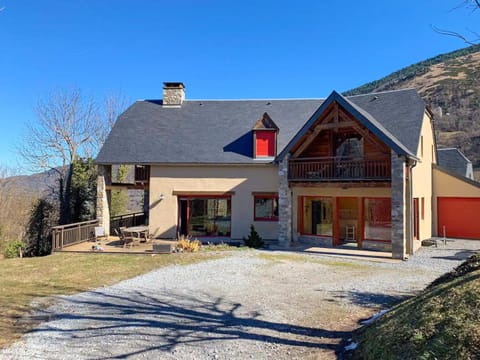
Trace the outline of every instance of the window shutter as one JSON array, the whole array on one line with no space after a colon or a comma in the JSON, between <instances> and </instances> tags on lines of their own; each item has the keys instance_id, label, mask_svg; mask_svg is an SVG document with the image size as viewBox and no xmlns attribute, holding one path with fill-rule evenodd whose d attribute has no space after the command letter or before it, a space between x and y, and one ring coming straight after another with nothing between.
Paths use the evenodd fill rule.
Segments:
<instances>
[{"instance_id":1,"label":"window shutter","mask_svg":"<svg viewBox=\"0 0 480 360\"><path fill-rule=\"evenodd\" d=\"M256 157L275 157L275 141L276 131L256 131Z\"/></svg>"}]
</instances>

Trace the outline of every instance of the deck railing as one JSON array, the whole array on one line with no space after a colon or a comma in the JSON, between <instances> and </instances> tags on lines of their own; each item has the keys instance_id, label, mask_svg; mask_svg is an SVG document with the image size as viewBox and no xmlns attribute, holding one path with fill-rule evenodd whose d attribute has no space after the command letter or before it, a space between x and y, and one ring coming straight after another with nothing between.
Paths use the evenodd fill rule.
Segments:
<instances>
[{"instance_id":1,"label":"deck railing","mask_svg":"<svg viewBox=\"0 0 480 360\"><path fill-rule=\"evenodd\" d=\"M142 225L146 223L146 212L138 212L136 213L131 213L122 215L114 216L110 218L110 234L114 234L114 229L118 229L120 227L128 227Z\"/></svg>"},{"instance_id":2,"label":"deck railing","mask_svg":"<svg viewBox=\"0 0 480 360\"><path fill-rule=\"evenodd\" d=\"M76 223L52 227L51 231L52 235L52 251L56 250L85 241L93 239L95 236L95 227L98 226L98 220L92 220Z\"/></svg>"},{"instance_id":3,"label":"deck railing","mask_svg":"<svg viewBox=\"0 0 480 360\"><path fill-rule=\"evenodd\" d=\"M382 180L386 181L391 179L391 164L390 159L376 159L372 160L368 159L355 160L338 158L307 158L303 159L295 159L289 161L289 167L288 178L292 181L349 181L372 180Z\"/></svg>"}]
</instances>

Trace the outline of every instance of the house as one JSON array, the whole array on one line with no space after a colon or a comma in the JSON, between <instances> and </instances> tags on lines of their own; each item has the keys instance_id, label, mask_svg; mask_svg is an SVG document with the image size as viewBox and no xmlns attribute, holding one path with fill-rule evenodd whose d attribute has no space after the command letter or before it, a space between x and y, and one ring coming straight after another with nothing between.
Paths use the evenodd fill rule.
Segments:
<instances>
[{"instance_id":1,"label":"house","mask_svg":"<svg viewBox=\"0 0 480 360\"><path fill-rule=\"evenodd\" d=\"M438 198L480 198L480 190L474 182L444 171L438 166L432 114L414 89L409 89L346 97L334 91L325 99L247 100L186 100L184 83L164 83L163 99L137 101L119 117L96 160L99 167L97 210L100 223L109 229L108 191L126 185L111 183L111 165L134 164L136 171L135 181L127 187L145 190L149 230L155 237L174 238L180 234L209 239L240 239L247 235L251 223L263 238L277 241L285 247L298 241L327 246L336 246L348 243L363 249L380 249L392 252L392 257L403 259L420 247L421 241L439 233L438 229L444 226L435 206L446 201ZM457 181L463 189L460 195L442 184Z\"/></svg>"}]
</instances>

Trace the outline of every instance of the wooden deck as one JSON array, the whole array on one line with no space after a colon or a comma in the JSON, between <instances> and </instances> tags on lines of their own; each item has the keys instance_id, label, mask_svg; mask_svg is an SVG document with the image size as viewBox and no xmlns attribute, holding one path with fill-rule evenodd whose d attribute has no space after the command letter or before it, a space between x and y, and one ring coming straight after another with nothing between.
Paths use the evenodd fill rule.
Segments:
<instances>
[{"instance_id":1,"label":"wooden deck","mask_svg":"<svg viewBox=\"0 0 480 360\"><path fill-rule=\"evenodd\" d=\"M94 253L119 253L142 254L150 254L159 253L153 251L153 245L171 245L172 247L176 244L176 240L161 240L155 239L148 242L141 242L137 243L133 246L128 245L124 248L123 242L117 237L111 236L106 239L102 239L97 242L91 241L87 241L72 245L56 251L61 252L71 252ZM95 250L96 243L101 250Z\"/></svg>"}]
</instances>

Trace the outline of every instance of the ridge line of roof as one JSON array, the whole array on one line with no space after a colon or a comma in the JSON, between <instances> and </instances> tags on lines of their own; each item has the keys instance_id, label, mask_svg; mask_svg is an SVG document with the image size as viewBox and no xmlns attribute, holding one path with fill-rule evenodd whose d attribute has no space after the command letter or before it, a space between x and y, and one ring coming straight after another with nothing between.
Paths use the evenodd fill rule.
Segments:
<instances>
[{"instance_id":1,"label":"ridge line of roof","mask_svg":"<svg viewBox=\"0 0 480 360\"><path fill-rule=\"evenodd\" d=\"M194 102L192 101L201 102L211 102L215 101L219 102L236 101L282 101L309 100L324 100L327 98L259 98L255 99L185 99L184 102ZM139 101L162 101L162 99L139 99L141 100L136 100Z\"/></svg>"},{"instance_id":2,"label":"ridge line of roof","mask_svg":"<svg viewBox=\"0 0 480 360\"><path fill-rule=\"evenodd\" d=\"M205 102L212 101L218 101L222 102L233 101L286 101L293 100L291 101L298 100L325 100L329 97L307 97L303 98L302 97L298 98L253 98L237 99L233 98L227 99L185 99L184 102L195 101L201 101ZM343 96L346 98L351 98L371 95L388 93L399 92L403 91L412 90L416 91L416 89L412 87L407 88L397 89L392 90L388 90L376 92L372 92L364 94L360 94L347 96ZM163 101L160 97L159 99L139 99L135 101Z\"/></svg>"}]
</instances>

